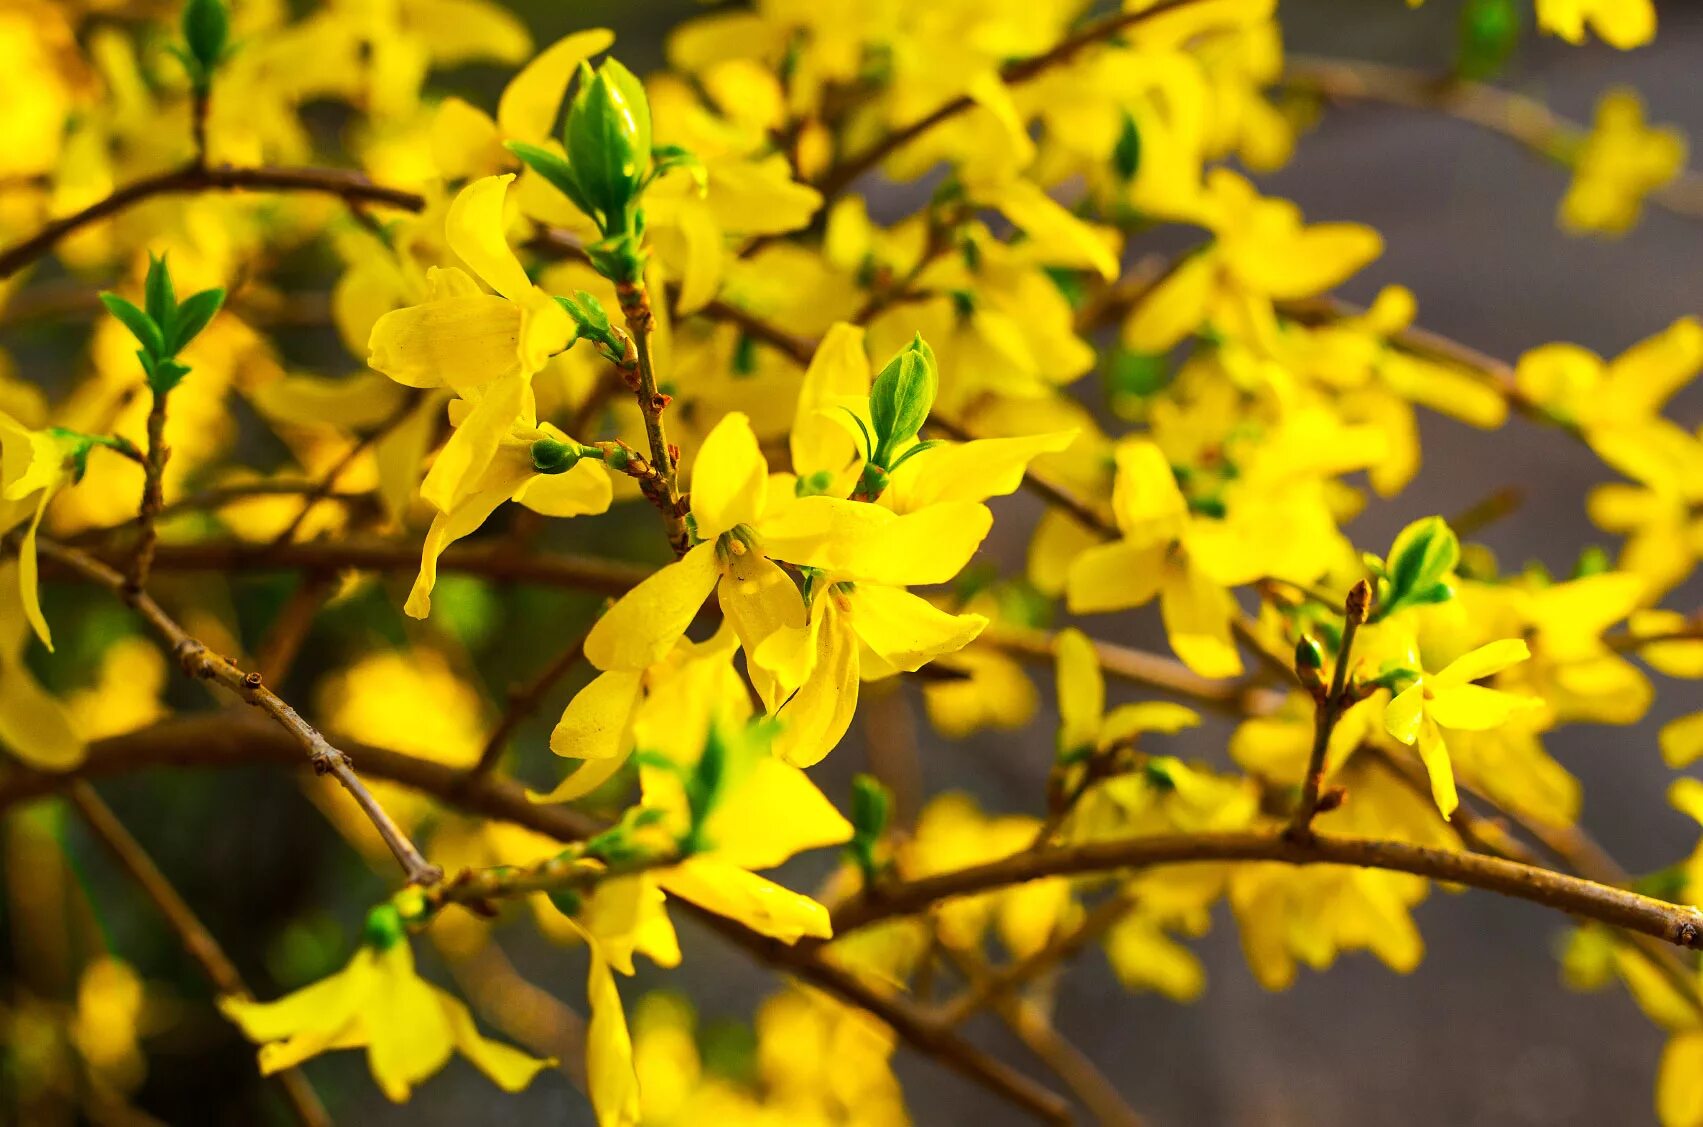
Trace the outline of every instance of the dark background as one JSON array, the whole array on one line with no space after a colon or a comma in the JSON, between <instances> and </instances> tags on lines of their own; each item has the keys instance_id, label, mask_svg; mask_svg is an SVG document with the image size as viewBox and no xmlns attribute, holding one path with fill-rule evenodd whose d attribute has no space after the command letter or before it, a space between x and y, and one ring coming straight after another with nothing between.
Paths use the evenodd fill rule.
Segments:
<instances>
[{"instance_id":1,"label":"dark background","mask_svg":"<svg viewBox=\"0 0 1703 1127\"><path fill-rule=\"evenodd\" d=\"M1060 988L1060 1027L1109 1075L1134 1107L1158 1124L1611 1124L1653 1122L1652 1088L1662 1037L1621 992L1577 996L1560 986L1553 949L1566 923L1547 910L1486 895L1434 893L1416 912L1429 949L1417 973L1399 977L1368 956L1352 956L1276 995L1258 988L1244 964L1227 910L1198 948L1210 971L1207 994L1189 1007L1119 990L1098 953L1089 953ZM1548 340L1569 339L1611 355L1703 306L1703 225L1652 208L1637 231L1615 242L1565 237L1553 222L1565 174L1502 139L1441 118L1377 107L1335 111L1301 141L1295 162L1260 185L1297 201L1311 219L1359 219L1385 234L1386 254L1342 291L1360 302L1391 281L1415 290L1423 325L1507 359ZM267 994L278 926L315 906L335 948L384 886L354 867L309 806L264 772L168 779L179 828L154 824L156 778L103 788ZM1373 504L1351 529L1357 543L1378 547L1415 516L1458 510L1504 484L1524 483L1525 505L1483 535L1508 568L1532 558L1565 572L1585 545L1607 541L1583 519L1585 491L1613 475L1563 434L1517 420L1490 434L1428 416L1423 472L1401 497ZM1585 827L1633 872L1666 866L1696 843L1696 827L1664 804L1672 773L1659 762L1654 735L1661 722L1703 704L1696 684L1658 680L1657 707L1635 728L1571 727L1548 740L1549 749L1586 784ZM1542 97L1563 114L1585 121L1603 89L1629 83L1642 91L1653 119L1703 134L1703 10L1667 2L1655 45L1629 54L1529 36L1503 84ZM504 1097L459 1062L400 1109L383 1102L354 1053L308 1066L339 1120L367 1123L592 1122L584 1097L551 1072L520 1097ZM1451 56L1457 5L1439 0L1411 13L1397 0L1311 0L1281 5L1290 50L1438 67ZM181 1048L156 1043L142 1105L172 1122L252 1122L257 1092L247 1078L249 1048L210 1026ZM1028 734L944 744L922 727L924 790L968 789L993 810L1034 810L1052 747L1046 715ZM662 0L569 3L514 0L542 46L571 29L614 26L620 56L641 73L659 64L664 33L700 6ZM629 1006L652 985L685 991L708 1019L747 1019L775 979L709 937L686 933L684 969L622 985ZM1022 1117L943 1069L902 1050L898 1063L918 1123L1020 1123ZM525 927L504 934L522 970L578 1007L582 999L582 959L526 938ZM117 943L156 978L175 956L152 920L119 918ZM994 552L1016 562L1034 503L1020 496L1001 503ZM826 791L838 797L865 759L857 730L819 772ZM1146 612L1104 625L1134 644L1163 644ZM472 69L450 83L492 105L503 76ZM1222 761L1222 727L1170 746L1185 755ZM974 1035L1027 1069L1023 1051L987 1022ZM1703 397L1694 386L1674 410L1688 428L1703 422ZM234 793L251 797L242 826L216 816ZM584 605L540 604L522 612L584 620ZM1696 606L1696 579L1667 605ZM538 659L536 650L513 659L522 670Z\"/></svg>"}]
</instances>

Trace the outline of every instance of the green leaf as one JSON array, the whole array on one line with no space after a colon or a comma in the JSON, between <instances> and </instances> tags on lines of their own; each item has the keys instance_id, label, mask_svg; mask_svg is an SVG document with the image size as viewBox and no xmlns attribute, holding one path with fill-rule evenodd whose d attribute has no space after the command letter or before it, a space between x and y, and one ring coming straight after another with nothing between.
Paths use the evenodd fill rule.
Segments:
<instances>
[{"instance_id":1,"label":"green leaf","mask_svg":"<svg viewBox=\"0 0 1703 1127\"><path fill-rule=\"evenodd\" d=\"M650 178L654 180L672 170L681 169L688 171L700 196L706 194L708 189L708 176L706 167L692 152L678 145L664 145L655 147L652 153L653 168Z\"/></svg>"},{"instance_id":2,"label":"green leaf","mask_svg":"<svg viewBox=\"0 0 1703 1127\"><path fill-rule=\"evenodd\" d=\"M174 356L196 338L222 306L225 295L223 288L212 288L194 294L177 307L173 325L167 343L169 353Z\"/></svg>"},{"instance_id":3,"label":"green leaf","mask_svg":"<svg viewBox=\"0 0 1703 1127\"><path fill-rule=\"evenodd\" d=\"M1458 539L1442 518L1434 516L1410 524L1397 537L1388 556L1386 567L1389 578L1389 602L1391 606L1414 601L1423 593L1430 593L1452 573L1459 559L1460 552Z\"/></svg>"},{"instance_id":4,"label":"green leaf","mask_svg":"<svg viewBox=\"0 0 1703 1127\"><path fill-rule=\"evenodd\" d=\"M99 296L108 311L124 325L143 348L143 354L148 358L161 357L165 354L165 343L162 330L147 313L124 298L112 292L102 292Z\"/></svg>"},{"instance_id":5,"label":"green leaf","mask_svg":"<svg viewBox=\"0 0 1703 1127\"><path fill-rule=\"evenodd\" d=\"M191 370L188 366L168 357L155 361L148 373L148 383L151 390L158 394L165 394L174 389Z\"/></svg>"},{"instance_id":6,"label":"green leaf","mask_svg":"<svg viewBox=\"0 0 1703 1127\"><path fill-rule=\"evenodd\" d=\"M563 193L577 209L589 216L594 215L594 209L575 178L574 171L566 159L549 149L519 141L507 141L504 147Z\"/></svg>"},{"instance_id":7,"label":"green leaf","mask_svg":"<svg viewBox=\"0 0 1703 1127\"><path fill-rule=\"evenodd\" d=\"M150 263L144 286L145 310L159 328L164 338L169 341L172 334L172 326L177 306L174 289L165 254L156 258L150 255Z\"/></svg>"}]
</instances>

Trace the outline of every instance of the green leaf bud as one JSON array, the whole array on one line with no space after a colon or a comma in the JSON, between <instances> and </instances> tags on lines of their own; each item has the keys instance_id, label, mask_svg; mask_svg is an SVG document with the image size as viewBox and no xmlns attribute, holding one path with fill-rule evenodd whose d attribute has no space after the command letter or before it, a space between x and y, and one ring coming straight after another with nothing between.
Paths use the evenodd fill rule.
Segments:
<instances>
[{"instance_id":1,"label":"green leaf bud","mask_svg":"<svg viewBox=\"0 0 1703 1127\"><path fill-rule=\"evenodd\" d=\"M870 395L870 412L877 442L874 461L885 464L898 444L915 437L928 417L938 390L938 373L932 349L924 342L919 334L883 368L874 381Z\"/></svg>"}]
</instances>

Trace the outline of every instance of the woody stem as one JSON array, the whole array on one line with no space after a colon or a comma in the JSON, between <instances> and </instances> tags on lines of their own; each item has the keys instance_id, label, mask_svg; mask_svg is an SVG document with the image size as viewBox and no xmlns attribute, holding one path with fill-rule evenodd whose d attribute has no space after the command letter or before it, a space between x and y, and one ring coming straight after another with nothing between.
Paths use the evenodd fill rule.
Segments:
<instances>
[{"instance_id":1,"label":"woody stem","mask_svg":"<svg viewBox=\"0 0 1703 1127\"><path fill-rule=\"evenodd\" d=\"M642 281L618 284L617 290L633 349L632 388L643 418L654 475L639 480L645 495L663 516L670 544L677 556L683 556L690 546L683 508L677 485L677 456L667 439L663 414L671 398L659 392L651 347L651 339L655 319L647 288Z\"/></svg>"}]
</instances>

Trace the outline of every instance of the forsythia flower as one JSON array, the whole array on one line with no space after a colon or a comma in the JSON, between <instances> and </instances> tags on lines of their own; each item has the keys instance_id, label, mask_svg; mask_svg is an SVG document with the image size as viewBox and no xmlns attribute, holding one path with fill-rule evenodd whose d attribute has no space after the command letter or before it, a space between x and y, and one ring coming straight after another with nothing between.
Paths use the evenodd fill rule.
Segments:
<instances>
[{"instance_id":1,"label":"forsythia flower","mask_svg":"<svg viewBox=\"0 0 1703 1127\"><path fill-rule=\"evenodd\" d=\"M270 1075L329 1050L365 1047L370 1071L383 1093L393 1101L405 1102L414 1086L437 1072L457 1050L504 1091L520 1091L549 1063L480 1036L464 1003L418 977L404 926L395 908L384 904L369 916L364 943L342 971L270 1003L229 996L220 999L219 1008L253 1040L262 1043L259 1055L261 1072Z\"/></svg>"},{"instance_id":2,"label":"forsythia flower","mask_svg":"<svg viewBox=\"0 0 1703 1127\"><path fill-rule=\"evenodd\" d=\"M1447 729L1478 731L1504 724L1517 710L1538 704L1535 698L1517 696L1473 683L1530 658L1530 652L1524 640L1505 640L1488 644L1459 657L1435 674L1419 672L1412 684L1393 697L1385 709L1384 726L1390 735L1405 744L1416 745L1429 777L1435 802L1445 818L1449 818L1459 802L1443 732ZM1417 651L1410 648L1406 667L1419 671Z\"/></svg>"},{"instance_id":3,"label":"forsythia flower","mask_svg":"<svg viewBox=\"0 0 1703 1127\"><path fill-rule=\"evenodd\" d=\"M17 580L22 597L22 612L39 639L50 651L53 647L50 631L41 610L38 591L37 533L48 505L56 493L76 477L77 468L74 446L54 432L29 430L0 410L0 535L28 522L19 547Z\"/></svg>"},{"instance_id":4,"label":"forsythia flower","mask_svg":"<svg viewBox=\"0 0 1703 1127\"><path fill-rule=\"evenodd\" d=\"M38 682L23 659L30 632L24 599L26 594L16 573L22 569L21 562L7 561L0 563L0 747L34 768L51 771L68 770L82 761L86 748L71 710Z\"/></svg>"},{"instance_id":5,"label":"forsythia flower","mask_svg":"<svg viewBox=\"0 0 1703 1127\"><path fill-rule=\"evenodd\" d=\"M1536 0L1537 20L1543 29L1575 45L1584 43L1587 26L1611 46L1624 50L1644 45L1654 38L1656 27L1656 14L1653 0Z\"/></svg>"},{"instance_id":6,"label":"forsythia flower","mask_svg":"<svg viewBox=\"0 0 1703 1127\"><path fill-rule=\"evenodd\" d=\"M1678 178L1685 168L1687 148L1684 136L1672 127L1652 128L1645 126L1643 104L1634 91L1619 89L1606 93L1598 103L1593 129L1576 156L1573 180L1559 207L1560 222L1567 230L1618 235L1630 230L1638 221L1645 196Z\"/></svg>"}]
</instances>

